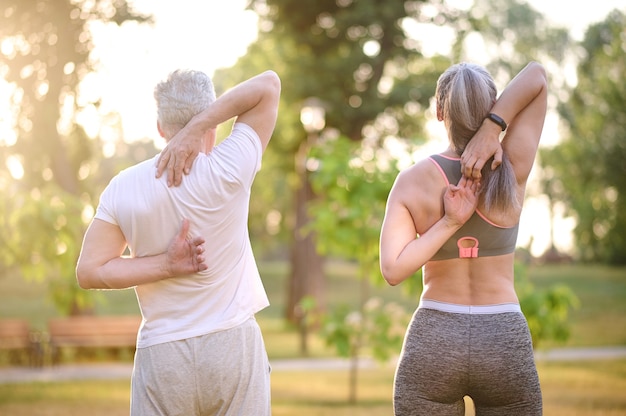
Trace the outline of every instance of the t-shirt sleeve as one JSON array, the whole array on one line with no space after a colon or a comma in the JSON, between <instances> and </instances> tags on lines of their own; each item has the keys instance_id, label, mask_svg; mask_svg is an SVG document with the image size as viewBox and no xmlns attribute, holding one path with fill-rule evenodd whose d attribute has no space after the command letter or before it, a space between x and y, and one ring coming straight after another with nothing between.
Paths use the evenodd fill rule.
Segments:
<instances>
[{"instance_id":1,"label":"t-shirt sleeve","mask_svg":"<svg viewBox=\"0 0 626 416\"><path fill-rule=\"evenodd\" d=\"M221 143L214 150L223 167L239 180L242 184L248 187L251 186L256 174L261 169L262 152L262 148L260 139L255 131L249 125L242 123L235 123L231 134Z\"/></svg>"},{"instance_id":2,"label":"t-shirt sleeve","mask_svg":"<svg viewBox=\"0 0 626 416\"><path fill-rule=\"evenodd\" d=\"M114 177L102 193L100 199L94 218L99 219L104 221L115 225L119 225L115 214L114 205L114 197L116 188L117 181L117 177Z\"/></svg>"}]
</instances>

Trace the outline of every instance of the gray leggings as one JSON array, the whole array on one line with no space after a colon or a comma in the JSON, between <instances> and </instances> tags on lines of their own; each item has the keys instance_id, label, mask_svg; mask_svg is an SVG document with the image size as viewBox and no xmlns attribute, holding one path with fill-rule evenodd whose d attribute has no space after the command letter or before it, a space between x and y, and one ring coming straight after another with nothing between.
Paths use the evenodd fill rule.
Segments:
<instances>
[{"instance_id":1,"label":"gray leggings","mask_svg":"<svg viewBox=\"0 0 626 416\"><path fill-rule=\"evenodd\" d=\"M474 402L477 416L496 415L513 416L517 415L532 416L542 414L542 397L535 365L530 335L525 317L520 312L510 312L487 314L450 313L432 309L418 308L408 328L395 378L394 395L394 411L396 416L415 416L464 415L464 396L470 396Z\"/></svg>"}]
</instances>

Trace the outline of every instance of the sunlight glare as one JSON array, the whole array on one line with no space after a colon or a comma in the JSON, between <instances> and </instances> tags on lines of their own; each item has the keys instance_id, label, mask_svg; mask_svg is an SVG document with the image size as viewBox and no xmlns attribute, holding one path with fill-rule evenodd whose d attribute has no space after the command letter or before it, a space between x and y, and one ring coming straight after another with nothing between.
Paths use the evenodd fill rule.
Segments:
<instances>
[{"instance_id":1,"label":"sunlight glare","mask_svg":"<svg viewBox=\"0 0 626 416\"><path fill-rule=\"evenodd\" d=\"M81 213L81 218L84 224L88 224L92 219L95 213L95 210L92 205L85 205Z\"/></svg>"},{"instance_id":2,"label":"sunlight glare","mask_svg":"<svg viewBox=\"0 0 626 416\"><path fill-rule=\"evenodd\" d=\"M368 56L369 57L373 57L377 56L380 52L381 47L379 42L375 40L370 40L366 42L365 43L363 47L364 54Z\"/></svg>"},{"instance_id":3,"label":"sunlight glare","mask_svg":"<svg viewBox=\"0 0 626 416\"><path fill-rule=\"evenodd\" d=\"M14 129L14 117L10 102L10 100L0 99L0 146L11 146L15 144L17 140L17 135ZM0 78L0 97L9 97L13 94L14 88L8 83L4 79Z\"/></svg>"},{"instance_id":4,"label":"sunlight glare","mask_svg":"<svg viewBox=\"0 0 626 416\"><path fill-rule=\"evenodd\" d=\"M7 158L5 163L12 177L17 180L22 179L24 175L24 169L19 157L15 155L11 155L7 157Z\"/></svg>"},{"instance_id":5,"label":"sunlight glare","mask_svg":"<svg viewBox=\"0 0 626 416\"><path fill-rule=\"evenodd\" d=\"M155 122L155 112L153 94L154 85L176 68L191 68L201 70L212 76L217 68L230 67L245 53L249 44L257 38L258 18L253 11L245 9L246 0L233 0L226 2L201 2L194 0L180 0L176 2L157 2L149 0L135 0L132 5L138 12L153 14L155 25L124 24L119 27L112 25L96 25L92 26L95 48L94 53L103 64L97 74L97 81L90 86L99 89L103 94L101 106L104 113L114 111L122 113L122 124L125 142L148 138L158 138Z\"/></svg>"}]
</instances>

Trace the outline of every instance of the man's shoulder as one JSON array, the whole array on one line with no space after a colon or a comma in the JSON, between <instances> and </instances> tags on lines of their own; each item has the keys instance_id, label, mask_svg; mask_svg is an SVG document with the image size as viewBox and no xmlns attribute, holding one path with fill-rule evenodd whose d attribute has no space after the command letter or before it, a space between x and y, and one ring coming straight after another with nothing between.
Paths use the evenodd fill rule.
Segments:
<instances>
[{"instance_id":1,"label":"man's shoulder","mask_svg":"<svg viewBox=\"0 0 626 416\"><path fill-rule=\"evenodd\" d=\"M137 174L151 170L156 170L156 160L159 154L149 159L147 159L125 168L118 173L118 176L127 175L132 175Z\"/></svg>"},{"instance_id":2,"label":"man's shoulder","mask_svg":"<svg viewBox=\"0 0 626 416\"><path fill-rule=\"evenodd\" d=\"M228 154L234 153L238 156L242 156L242 149L248 149L253 150L253 153L262 154L262 148L260 138L254 129L245 123L238 122L235 123L231 132L215 149L220 149L218 153L224 152ZM245 153L249 153L249 150L246 150Z\"/></svg>"},{"instance_id":3,"label":"man's shoulder","mask_svg":"<svg viewBox=\"0 0 626 416\"><path fill-rule=\"evenodd\" d=\"M237 122L233 125L233 129L225 141L229 139L237 139L235 140L247 139L251 143L255 145L261 146L261 142L259 137L256 131L252 127L247 124L241 122Z\"/></svg>"},{"instance_id":4,"label":"man's shoulder","mask_svg":"<svg viewBox=\"0 0 626 416\"><path fill-rule=\"evenodd\" d=\"M122 182L127 184L131 181L141 180L141 178L147 178L148 176L155 177L156 173L156 160L157 156L137 163L121 170L111 179L110 184L111 185Z\"/></svg>"}]
</instances>

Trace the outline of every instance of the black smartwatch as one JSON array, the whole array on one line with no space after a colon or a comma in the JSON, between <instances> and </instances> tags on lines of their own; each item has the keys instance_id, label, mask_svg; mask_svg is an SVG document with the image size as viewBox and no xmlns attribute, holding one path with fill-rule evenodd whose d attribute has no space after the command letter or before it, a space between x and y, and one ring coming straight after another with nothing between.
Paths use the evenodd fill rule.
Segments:
<instances>
[{"instance_id":1,"label":"black smartwatch","mask_svg":"<svg viewBox=\"0 0 626 416\"><path fill-rule=\"evenodd\" d=\"M507 123L499 116L493 113L489 113L486 118L493 122L501 127L502 131L505 131L507 127Z\"/></svg>"}]
</instances>

